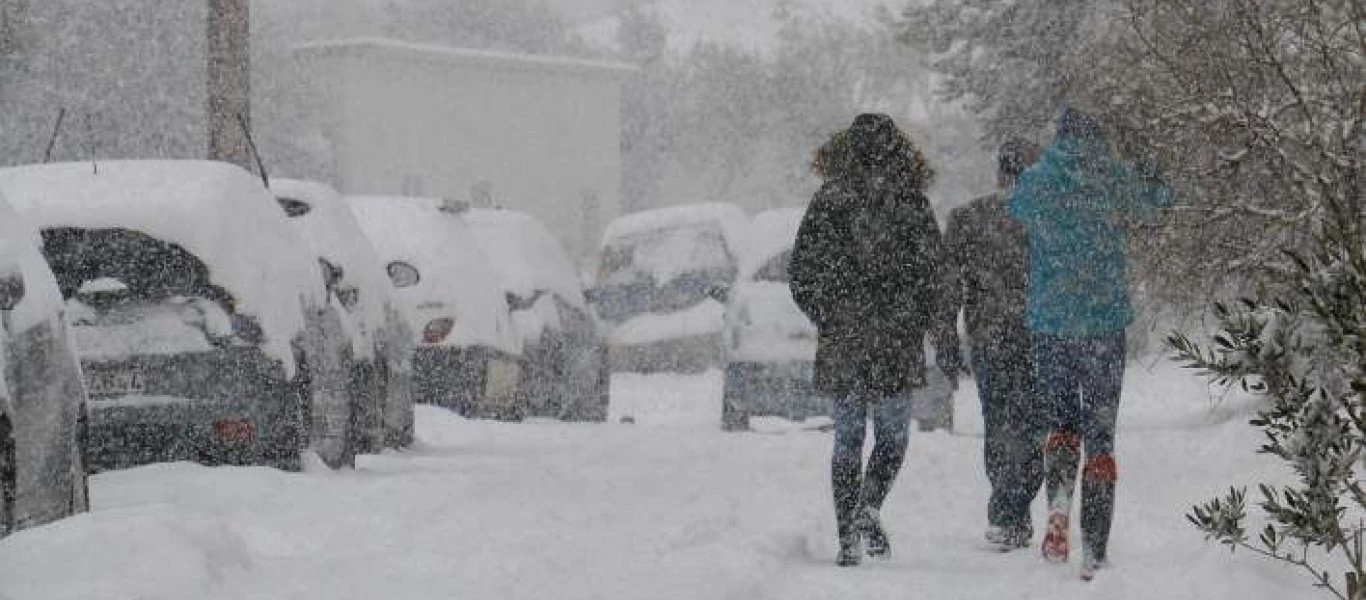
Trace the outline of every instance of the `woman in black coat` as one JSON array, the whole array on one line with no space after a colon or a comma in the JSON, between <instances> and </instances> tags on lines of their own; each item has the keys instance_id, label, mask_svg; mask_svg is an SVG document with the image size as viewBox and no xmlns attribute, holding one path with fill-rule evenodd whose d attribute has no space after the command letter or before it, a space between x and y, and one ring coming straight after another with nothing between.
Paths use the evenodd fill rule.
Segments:
<instances>
[{"instance_id":1,"label":"woman in black coat","mask_svg":"<svg viewBox=\"0 0 1366 600\"><path fill-rule=\"evenodd\" d=\"M793 299L820 330L814 381L817 391L833 398L835 428L832 479L840 546L839 565L859 564L865 540L869 556L886 555L890 548L878 513L902 464L908 441L910 391L924 386L925 363L923 346L926 332L933 329L944 338L938 347L957 348L952 325L944 323L944 274L940 268L944 252L941 235L923 191L933 175L916 148L887 115L864 114L819 150L814 168L826 180L808 208L797 237L790 266ZM871 413L877 440L865 474L862 463L864 433ZM954 361L955 351L940 360L941 367Z\"/></svg>"}]
</instances>

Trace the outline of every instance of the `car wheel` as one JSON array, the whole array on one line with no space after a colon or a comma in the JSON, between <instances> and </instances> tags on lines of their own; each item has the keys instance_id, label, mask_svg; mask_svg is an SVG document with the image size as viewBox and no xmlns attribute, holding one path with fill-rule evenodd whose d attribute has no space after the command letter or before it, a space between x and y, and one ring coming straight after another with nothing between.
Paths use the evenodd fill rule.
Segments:
<instances>
[{"instance_id":1,"label":"car wheel","mask_svg":"<svg viewBox=\"0 0 1366 600\"><path fill-rule=\"evenodd\" d=\"M13 533L16 525L17 469L17 448L10 423L7 418L0 417L0 537Z\"/></svg>"}]
</instances>

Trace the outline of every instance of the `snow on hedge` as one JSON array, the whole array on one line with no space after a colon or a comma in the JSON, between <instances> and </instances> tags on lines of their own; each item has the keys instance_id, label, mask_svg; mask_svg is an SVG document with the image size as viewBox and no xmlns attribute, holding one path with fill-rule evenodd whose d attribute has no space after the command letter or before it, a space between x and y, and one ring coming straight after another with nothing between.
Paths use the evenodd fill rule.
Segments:
<instances>
[{"instance_id":1,"label":"snow on hedge","mask_svg":"<svg viewBox=\"0 0 1366 600\"><path fill-rule=\"evenodd\" d=\"M416 309L417 321L413 322L414 329L420 333L429 319L455 317L455 326L447 342L459 346L486 346L514 354L521 354L522 340L510 317L501 280L465 222L459 215L440 210L441 200L433 198L381 197L348 197L347 202L386 265L394 261L406 262L417 268L421 279L416 285L398 289L398 295L407 298Z\"/></svg>"},{"instance_id":2,"label":"snow on hedge","mask_svg":"<svg viewBox=\"0 0 1366 600\"><path fill-rule=\"evenodd\" d=\"M337 191L325 184L309 181L273 178L270 182L271 190L277 198L291 199L307 203L310 207L308 213L288 219L315 254L342 268L344 283L360 290L354 310L341 309L339 313L355 321L351 324L353 350L358 357L370 357L374 350L373 337L386 321L385 305L393 307L406 316L411 312L395 295L379 255L343 198Z\"/></svg>"},{"instance_id":3,"label":"snow on hedge","mask_svg":"<svg viewBox=\"0 0 1366 600\"><path fill-rule=\"evenodd\" d=\"M291 341L305 329L303 303L320 307L326 298L316 258L300 239L261 182L242 169L223 163L204 161L108 161L27 166L0 170L0 188L16 207L40 227L127 228L182 247L203 262L210 271L211 280L231 293L240 313L258 318L266 339L262 350L283 362L290 373L294 367Z\"/></svg>"}]
</instances>

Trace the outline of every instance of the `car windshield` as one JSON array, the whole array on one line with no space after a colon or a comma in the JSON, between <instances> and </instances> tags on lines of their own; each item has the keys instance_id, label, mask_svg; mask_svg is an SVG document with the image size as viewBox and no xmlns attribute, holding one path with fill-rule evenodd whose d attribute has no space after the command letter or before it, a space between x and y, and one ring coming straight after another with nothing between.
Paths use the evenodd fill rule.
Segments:
<instances>
[{"instance_id":1,"label":"car windshield","mask_svg":"<svg viewBox=\"0 0 1366 600\"><path fill-rule=\"evenodd\" d=\"M603 284L608 285L629 283L639 278L649 278L662 287L682 275L723 271L734 269L733 259L728 250L721 229L713 223L702 223L647 231L623 237L609 244L603 255Z\"/></svg>"},{"instance_id":2,"label":"car windshield","mask_svg":"<svg viewBox=\"0 0 1366 600\"><path fill-rule=\"evenodd\" d=\"M54 228L43 231L44 250L67 304L79 353L85 358L108 359L145 354L169 354L212 350L215 344L233 334L232 298L221 288L210 283L206 266L196 257L180 247L134 231L119 229Z\"/></svg>"},{"instance_id":3,"label":"car windshield","mask_svg":"<svg viewBox=\"0 0 1366 600\"><path fill-rule=\"evenodd\" d=\"M596 310L601 318L617 321L648 313L669 313L685 309L711 297L715 289L727 287L735 278L737 267L719 227L710 223L658 229L620 238L606 247L603 254Z\"/></svg>"}]
</instances>

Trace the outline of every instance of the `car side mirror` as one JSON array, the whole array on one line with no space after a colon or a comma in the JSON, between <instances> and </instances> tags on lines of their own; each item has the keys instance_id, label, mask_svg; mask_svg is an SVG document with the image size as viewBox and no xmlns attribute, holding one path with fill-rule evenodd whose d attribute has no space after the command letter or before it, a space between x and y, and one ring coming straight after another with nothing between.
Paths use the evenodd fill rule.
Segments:
<instances>
[{"instance_id":1,"label":"car side mirror","mask_svg":"<svg viewBox=\"0 0 1366 600\"><path fill-rule=\"evenodd\" d=\"M729 294L729 286L723 285L713 285L707 291L707 295L722 304L726 304L728 302Z\"/></svg>"},{"instance_id":2,"label":"car side mirror","mask_svg":"<svg viewBox=\"0 0 1366 600\"><path fill-rule=\"evenodd\" d=\"M510 310L514 312L532 309L541 297L545 295L545 290L536 290L531 296L525 298L512 292L506 292L505 297Z\"/></svg>"},{"instance_id":3,"label":"car side mirror","mask_svg":"<svg viewBox=\"0 0 1366 600\"><path fill-rule=\"evenodd\" d=\"M22 274L16 270L0 275L0 311L10 311L14 310L24 297L26 293L25 283Z\"/></svg>"},{"instance_id":4,"label":"car side mirror","mask_svg":"<svg viewBox=\"0 0 1366 600\"><path fill-rule=\"evenodd\" d=\"M355 310L359 302L360 291L357 287L349 285L343 285L335 292L339 301L346 310L351 311Z\"/></svg>"}]
</instances>

